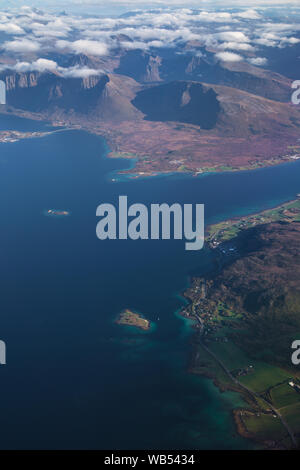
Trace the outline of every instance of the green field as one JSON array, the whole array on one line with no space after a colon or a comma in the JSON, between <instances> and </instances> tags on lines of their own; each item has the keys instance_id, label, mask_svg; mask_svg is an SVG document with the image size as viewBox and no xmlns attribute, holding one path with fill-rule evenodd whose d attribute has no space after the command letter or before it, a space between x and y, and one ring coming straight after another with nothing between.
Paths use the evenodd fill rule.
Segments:
<instances>
[{"instance_id":1,"label":"green field","mask_svg":"<svg viewBox=\"0 0 300 470\"><path fill-rule=\"evenodd\" d=\"M271 391L271 398L273 403L276 408L280 408L300 403L300 393L297 393L297 391L287 383L285 383L274 387Z\"/></svg>"},{"instance_id":2,"label":"green field","mask_svg":"<svg viewBox=\"0 0 300 470\"><path fill-rule=\"evenodd\" d=\"M251 360L233 343L230 340L226 343L214 342L210 342L209 345L210 350L216 354L230 371L241 368L246 367L252 364Z\"/></svg>"},{"instance_id":3,"label":"green field","mask_svg":"<svg viewBox=\"0 0 300 470\"><path fill-rule=\"evenodd\" d=\"M275 417L271 414L266 414L258 413L258 415L254 414L254 415L243 416L243 420L248 431L254 434L260 440L279 440L284 438L287 434L287 433L281 422L279 418Z\"/></svg>"},{"instance_id":4,"label":"green field","mask_svg":"<svg viewBox=\"0 0 300 470\"><path fill-rule=\"evenodd\" d=\"M261 393L269 388L278 384L286 380L291 378L289 373L280 368L266 363L254 361L254 373L244 376L240 378L241 383L248 387L252 390L256 392Z\"/></svg>"},{"instance_id":5,"label":"green field","mask_svg":"<svg viewBox=\"0 0 300 470\"><path fill-rule=\"evenodd\" d=\"M282 415L287 421L295 433L300 433L300 422L299 418L300 414L300 402L299 402L292 405L280 409L280 411Z\"/></svg>"}]
</instances>

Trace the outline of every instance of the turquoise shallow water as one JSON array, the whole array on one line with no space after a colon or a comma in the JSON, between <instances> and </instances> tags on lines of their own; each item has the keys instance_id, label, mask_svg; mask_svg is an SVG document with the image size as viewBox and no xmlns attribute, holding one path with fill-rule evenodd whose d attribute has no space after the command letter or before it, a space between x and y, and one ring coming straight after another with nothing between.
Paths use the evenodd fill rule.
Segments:
<instances>
[{"instance_id":1,"label":"turquoise shallow water","mask_svg":"<svg viewBox=\"0 0 300 470\"><path fill-rule=\"evenodd\" d=\"M106 159L106 145L101 138L79 131L68 131L41 138L0 145L0 173L1 255L0 338L7 342L7 366L0 369L1 399L1 415L0 448L104 448L108 449L145 448L149 449L176 448L251 448L252 444L236 435L231 413L233 405L240 404L240 398L232 393L221 394L207 379L186 374L190 337L188 324L175 313L184 304L180 294L187 284L189 273L202 273L211 268L212 259L209 251L186 252L182 241L116 241L100 242L96 237L96 207L102 202L116 203L119 195L127 195L130 203L205 203L206 223L231 216L264 208L292 198L299 192L300 162L251 172L219 174L196 178L182 176L110 182L115 170L128 167L128 161ZM115 325L112 320L125 307L140 311L157 325L152 334L139 334ZM37 123L10 120L9 124L1 116L0 125L31 130ZM72 215L66 218L44 217L44 211L50 208L67 209Z\"/></svg>"}]
</instances>

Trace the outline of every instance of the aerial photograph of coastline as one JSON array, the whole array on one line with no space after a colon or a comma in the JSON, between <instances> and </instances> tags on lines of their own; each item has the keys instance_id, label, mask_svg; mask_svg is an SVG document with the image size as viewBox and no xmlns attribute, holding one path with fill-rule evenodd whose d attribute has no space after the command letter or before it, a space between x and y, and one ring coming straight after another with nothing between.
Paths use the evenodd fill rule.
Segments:
<instances>
[{"instance_id":1,"label":"aerial photograph of coastline","mask_svg":"<svg viewBox=\"0 0 300 470\"><path fill-rule=\"evenodd\" d=\"M218 450L224 452L290 451L300 449L300 0L9 0L0 2L0 287L0 450L100 450L105 464L138 467L144 464L199 464L199 452Z\"/></svg>"}]
</instances>

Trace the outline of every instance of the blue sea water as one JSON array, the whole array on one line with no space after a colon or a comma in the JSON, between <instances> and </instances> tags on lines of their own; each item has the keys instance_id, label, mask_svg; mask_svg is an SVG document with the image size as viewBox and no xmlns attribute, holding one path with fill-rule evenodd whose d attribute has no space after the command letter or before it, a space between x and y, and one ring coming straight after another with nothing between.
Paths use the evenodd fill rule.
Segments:
<instances>
[{"instance_id":1,"label":"blue sea water","mask_svg":"<svg viewBox=\"0 0 300 470\"><path fill-rule=\"evenodd\" d=\"M130 203L204 203L207 223L269 207L294 197L300 190L300 162L247 172L206 175L198 178L172 176L139 180L122 179L118 182L110 181L116 170L129 168L126 160L111 160L106 157L106 144L102 138L80 131L65 131L41 138L0 145L0 338L7 343L7 365L0 367L0 448L22 448L177 449L250 448L254 445L236 434L231 412L234 405L241 405L241 400L236 394L219 392L209 380L186 373L189 351L190 330L186 322L175 314L184 303L178 294L186 287L190 273L202 274L212 267L212 256L208 251L186 252L183 241L100 241L96 238L96 207L103 202L117 203L119 195L127 195ZM113 323L116 316L125 307L138 310L155 323L152 333L136 333ZM0 116L0 129L50 130L43 124ZM72 216L64 218L44 217L44 211L50 208L70 210Z\"/></svg>"}]
</instances>

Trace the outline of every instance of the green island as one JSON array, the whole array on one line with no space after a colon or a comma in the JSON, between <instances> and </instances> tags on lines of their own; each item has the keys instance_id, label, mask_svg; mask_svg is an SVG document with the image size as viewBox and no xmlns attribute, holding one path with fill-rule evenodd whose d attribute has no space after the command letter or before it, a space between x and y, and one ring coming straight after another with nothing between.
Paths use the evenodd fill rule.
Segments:
<instances>
[{"instance_id":1,"label":"green island","mask_svg":"<svg viewBox=\"0 0 300 470\"><path fill-rule=\"evenodd\" d=\"M116 324L134 327L146 331L150 330L151 326L151 322L145 318L139 313L131 310L129 309L125 309L120 313L115 321Z\"/></svg>"},{"instance_id":2,"label":"green island","mask_svg":"<svg viewBox=\"0 0 300 470\"><path fill-rule=\"evenodd\" d=\"M189 365L190 372L209 377L221 391L229 390L237 392L243 398L245 405L233 410L233 416L238 432L243 436L255 442L260 448L277 449L298 448L300 441L300 368L292 363L292 342L300 339L300 200L298 199L261 213L217 224L209 228L209 244L216 256L215 269L204 277L194 277L184 295L188 302L181 313L184 317L195 320L191 359Z\"/></svg>"}]
</instances>

